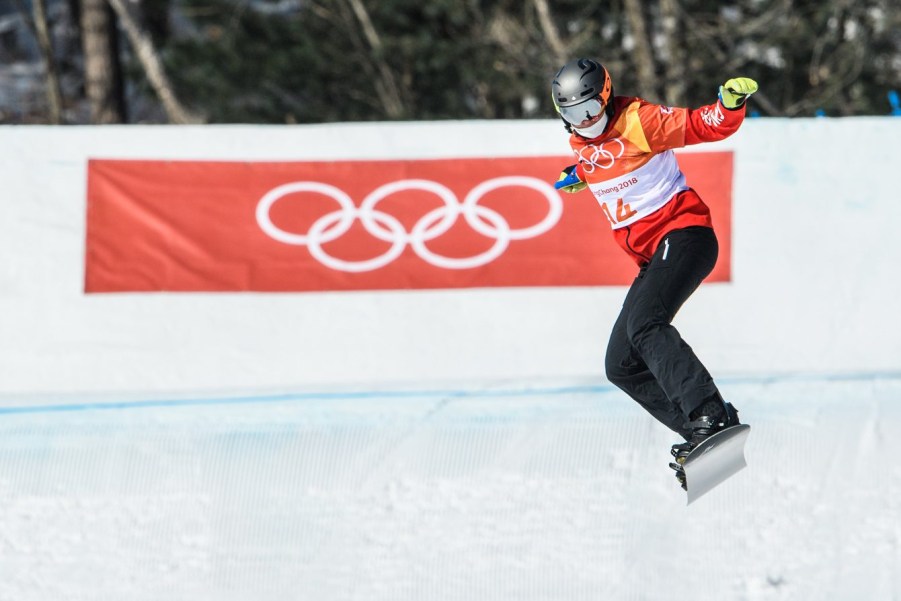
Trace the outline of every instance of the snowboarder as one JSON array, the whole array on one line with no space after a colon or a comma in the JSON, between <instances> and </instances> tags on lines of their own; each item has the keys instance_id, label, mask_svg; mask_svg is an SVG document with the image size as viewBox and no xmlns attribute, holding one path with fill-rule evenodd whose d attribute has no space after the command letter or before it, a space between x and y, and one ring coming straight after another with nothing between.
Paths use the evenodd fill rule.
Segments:
<instances>
[{"instance_id":1,"label":"snowboarder","mask_svg":"<svg viewBox=\"0 0 901 601\"><path fill-rule=\"evenodd\" d=\"M615 96L610 75L600 62L582 57L566 63L552 79L553 102L564 123L577 163L564 169L555 187L570 193L590 188L611 224L615 240L639 266L638 274L630 287L608 343L605 364L607 378L687 442L672 445L675 462L670 464L684 489L686 480L682 465L691 450L708 437L739 422L736 409L723 400L709 372L671 324L678 310L714 267L719 250L708 207L687 183L672 150L688 145L721 140L736 132L744 119L746 99L759 88L754 80L743 77L729 79L720 89L717 102L695 109L662 106L636 97Z\"/></svg>"}]
</instances>

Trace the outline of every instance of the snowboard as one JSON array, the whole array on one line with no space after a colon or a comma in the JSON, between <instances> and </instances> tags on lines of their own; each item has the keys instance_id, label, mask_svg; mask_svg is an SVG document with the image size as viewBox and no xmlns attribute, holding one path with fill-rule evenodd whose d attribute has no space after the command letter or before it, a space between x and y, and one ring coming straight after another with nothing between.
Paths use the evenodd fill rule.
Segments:
<instances>
[{"instance_id":1,"label":"snowboard","mask_svg":"<svg viewBox=\"0 0 901 601\"><path fill-rule=\"evenodd\" d=\"M690 504L747 466L744 454L744 447L750 431L750 425L740 424L725 429L704 440L687 456L683 465L686 480L687 494L687 504Z\"/></svg>"}]
</instances>

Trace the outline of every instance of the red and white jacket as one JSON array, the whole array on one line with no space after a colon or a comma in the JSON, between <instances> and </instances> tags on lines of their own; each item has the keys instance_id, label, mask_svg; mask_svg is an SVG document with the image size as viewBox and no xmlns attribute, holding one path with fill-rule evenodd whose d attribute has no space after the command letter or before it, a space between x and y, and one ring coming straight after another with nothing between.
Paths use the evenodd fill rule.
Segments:
<instances>
[{"instance_id":1,"label":"red and white jacket","mask_svg":"<svg viewBox=\"0 0 901 601\"><path fill-rule=\"evenodd\" d=\"M616 242L641 266L649 261L661 239L670 231L691 226L712 226L709 209L694 190L688 187L672 150L692 144L722 140L738 130L745 116L745 108L727 110L719 102L696 109L676 108L653 104L639 98L617 96L614 101L614 121L601 136L589 140L573 133L570 144L578 160L577 175L588 185L611 224Z\"/></svg>"}]
</instances>

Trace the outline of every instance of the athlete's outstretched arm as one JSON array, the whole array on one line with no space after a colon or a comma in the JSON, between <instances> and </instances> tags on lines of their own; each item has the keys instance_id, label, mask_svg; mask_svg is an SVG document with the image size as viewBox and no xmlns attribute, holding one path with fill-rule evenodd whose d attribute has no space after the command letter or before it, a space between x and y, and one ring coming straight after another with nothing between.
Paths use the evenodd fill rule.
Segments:
<instances>
[{"instance_id":1,"label":"athlete's outstretched arm","mask_svg":"<svg viewBox=\"0 0 901 601\"><path fill-rule=\"evenodd\" d=\"M720 88L717 102L688 112L688 120L685 138L686 145L722 140L738 130L745 117L745 104L748 97L758 90L758 85L753 79L740 77L730 79Z\"/></svg>"},{"instance_id":2,"label":"athlete's outstretched arm","mask_svg":"<svg viewBox=\"0 0 901 601\"><path fill-rule=\"evenodd\" d=\"M693 109L669 107L643 102L638 111L648 144L652 150L659 152L689 145L722 140L736 132L745 118L745 103L748 96L757 90L757 83L747 78L732 78L720 87L720 94L716 102Z\"/></svg>"}]
</instances>

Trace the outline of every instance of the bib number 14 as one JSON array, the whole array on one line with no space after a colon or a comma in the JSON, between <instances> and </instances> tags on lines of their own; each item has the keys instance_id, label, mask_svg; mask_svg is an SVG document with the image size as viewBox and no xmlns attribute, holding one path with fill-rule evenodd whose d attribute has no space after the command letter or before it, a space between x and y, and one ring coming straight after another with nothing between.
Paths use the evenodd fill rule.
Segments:
<instances>
[{"instance_id":1,"label":"bib number 14","mask_svg":"<svg viewBox=\"0 0 901 601\"><path fill-rule=\"evenodd\" d=\"M614 226L634 216L637 212L631 208L629 204L624 204L622 198L617 200L616 214L614 216L607 203L602 204L602 209L609 221Z\"/></svg>"}]
</instances>

